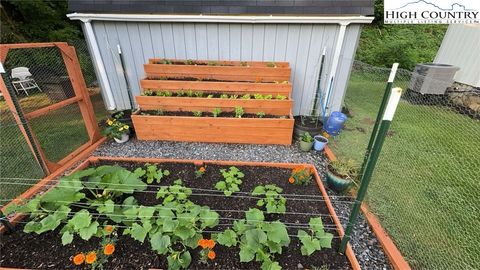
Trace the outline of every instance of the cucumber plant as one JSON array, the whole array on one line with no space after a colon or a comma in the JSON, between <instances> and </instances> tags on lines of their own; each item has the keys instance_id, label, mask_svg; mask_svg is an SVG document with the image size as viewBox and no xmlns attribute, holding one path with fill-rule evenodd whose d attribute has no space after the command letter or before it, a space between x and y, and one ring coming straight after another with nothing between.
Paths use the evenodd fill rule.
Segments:
<instances>
[{"instance_id":1,"label":"cucumber plant","mask_svg":"<svg viewBox=\"0 0 480 270\"><path fill-rule=\"evenodd\" d=\"M282 249L290 244L290 238L285 225L279 221L266 222L262 211L258 209L249 209L246 213L245 219L235 221L233 227L214 236L219 244L229 247L239 246L240 250L240 262L249 262L254 260L260 262L262 270L277 270L281 269L279 263L274 260L275 254L282 254Z\"/></svg>"},{"instance_id":2,"label":"cucumber plant","mask_svg":"<svg viewBox=\"0 0 480 270\"><path fill-rule=\"evenodd\" d=\"M221 172L223 177L224 177L224 180L220 181L217 182L215 186L216 189L223 192L225 196L230 196L235 192L240 191L239 187L242 183L242 178L244 177L244 173L243 173L237 168L233 166L231 167L230 167L228 171L225 169L221 169L220 172Z\"/></svg>"},{"instance_id":3,"label":"cucumber plant","mask_svg":"<svg viewBox=\"0 0 480 270\"><path fill-rule=\"evenodd\" d=\"M263 198L257 201L257 206L261 207L265 207L267 213L286 213L286 199L280 194L283 190L283 189L273 184L269 184L264 186L260 185L255 187L252 193L252 196L262 196Z\"/></svg>"},{"instance_id":4,"label":"cucumber plant","mask_svg":"<svg viewBox=\"0 0 480 270\"><path fill-rule=\"evenodd\" d=\"M302 244L301 251L302 255L306 256L310 256L313 252L321 250L323 248L331 248L331 243L333 238L333 234L325 232L323 224L321 218L317 217L318 218L310 218L309 224L309 228L308 232L301 230L298 231L297 235L299 239Z\"/></svg>"},{"instance_id":5,"label":"cucumber plant","mask_svg":"<svg viewBox=\"0 0 480 270\"><path fill-rule=\"evenodd\" d=\"M160 183L163 177L166 176L170 175L170 172L167 170L162 170L161 168L159 169L156 165L147 163L146 165L145 163L145 169L139 168L137 168L134 172L141 177L145 177L148 184L152 184L155 180L156 183Z\"/></svg>"},{"instance_id":6,"label":"cucumber plant","mask_svg":"<svg viewBox=\"0 0 480 270\"><path fill-rule=\"evenodd\" d=\"M189 196L192 194L192 190L182 185L182 179L178 179L174 181L173 185L167 186L169 187L160 187L156 195L157 200L158 199L163 199L163 204L168 203L173 201L179 203L183 203L187 201Z\"/></svg>"}]
</instances>

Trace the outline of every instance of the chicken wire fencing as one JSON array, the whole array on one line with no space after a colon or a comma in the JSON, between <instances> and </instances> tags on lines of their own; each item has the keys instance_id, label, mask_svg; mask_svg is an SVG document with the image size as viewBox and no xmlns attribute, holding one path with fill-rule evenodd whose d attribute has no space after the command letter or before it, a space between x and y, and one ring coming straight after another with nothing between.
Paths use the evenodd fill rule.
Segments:
<instances>
[{"instance_id":1,"label":"chicken wire fencing","mask_svg":"<svg viewBox=\"0 0 480 270\"><path fill-rule=\"evenodd\" d=\"M433 78L428 75L399 69L393 86L403 88L403 95L384 144L369 187L366 200L371 208L410 264L415 269L477 269L480 258L480 126L480 89L457 83L447 89L440 88L449 79L445 77ZM370 66L359 62L354 62L345 100L345 113L349 116L344 131L331 142L331 146L339 158L355 160L360 166L372 130L389 75L390 69ZM429 91L436 91L437 94L423 94Z\"/></svg>"},{"instance_id":2,"label":"chicken wire fencing","mask_svg":"<svg viewBox=\"0 0 480 270\"><path fill-rule=\"evenodd\" d=\"M10 49L4 62L5 72L2 77L14 102L19 109L20 125L15 119L15 115L8 106L3 96L0 98L0 198L4 202L17 196L38 182L30 179L39 179L47 175L45 168L38 160L38 152L32 151L20 128L26 129L28 135L37 140L47 159L52 162L58 162L79 147L90 140L77 102L49 112L38 116L35 111L63 101L76 96L75 95L61 52L57 47L42 47L40 48L28 48ZM98 117L103 118L105 110L97 85L93 66L84 41L78 41L73 44L77 49L77 53L81 68ZM25 184L14 185L2 184L12 181Z\"/></svg>"}]
</instances>

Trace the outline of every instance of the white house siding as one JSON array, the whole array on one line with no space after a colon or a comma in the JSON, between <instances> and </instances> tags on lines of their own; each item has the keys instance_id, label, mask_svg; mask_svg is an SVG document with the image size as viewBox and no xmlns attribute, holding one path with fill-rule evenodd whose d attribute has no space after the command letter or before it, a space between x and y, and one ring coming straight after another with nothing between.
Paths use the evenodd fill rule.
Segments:
<instances>
[{"instance_id":1,"label":"white house siding","mask_svg":"<svg viewBox=\"0 0 480 270\"><path fill-rule=\"evenodd\" d=\"M455 77L454 76L455 81L465 84L477 87L480 87L480 25L459 25L451 24L448 28L441 46L437 54L434 63L451 64L460 68Z\"/></svg>"},{"instance_id":2,"label":"white house siding","mask_svg":"<svg viewBox=\"0 0 480 270\"><path fill-rule=\"evenodd\" d=\"M292 69L291 81L293 85L294 114L308 114L311 108L318 78L320 56L324 47L328 48L325 61L322 85L322 89L326 88L328 81L333 54L340 26L336 24L252 24L230 23L198 23L126 22L94 21L92 23L107 74L114 96L117 109L128 109L130 105L117 47L118 43L121 47L124 57L126 72L134 95L139 95L140 91L139 81L144 77L143 64L147 62L149 58L163 58L252 61L288 61ZM351 67L361 29L360 24L350 24L347 28L334 85L334 89L331 101L331 110L340 110L346 88Z\"/></svg>"}]
</instances>

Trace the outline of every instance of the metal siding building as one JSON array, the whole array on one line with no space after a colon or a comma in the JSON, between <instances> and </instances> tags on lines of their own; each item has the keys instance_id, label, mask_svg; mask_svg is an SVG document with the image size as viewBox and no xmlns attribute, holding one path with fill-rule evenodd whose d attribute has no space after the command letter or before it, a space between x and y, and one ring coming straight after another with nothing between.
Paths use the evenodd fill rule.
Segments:
<instances>
[{"instance_id":1,"label":"metal siding building","mask_svg":"<svg viewBox=\"0 0 480 270\"><path fill-rule=\"evenodd\" d=\"M439 50L434 61L435 63L448 64L459 67L461 69L455 75L454 80L461 83L477 87L480 87L480 25L465 25L453 24L449 26Z\"/></svg>"},{"instance_id":2,"label":"metal siding building","mask_svg":"<svg viewBox=\"0 0 480 270\"><path fill-rule=\"evenodd\" d=\"M292 70L291 81L293 85L294 114L308 114L312 106L317 84L322 51L326 48L326 56L322 78L322 89L327 89L333 75L333 88L330 109L340 111L361 30L361 24L370 22L373 18L363 16L373 11L373 1L304 1L303 5L297 6L301 1L242 1L242 6L228 6L221 9L227 14L175 15L180 14L216 10L220 10L221 3L230 4L240 1L214 1L218 5L192 5L211 1L195 1L191 0L173 1L122 1L139 3L138 5L110 6L89 5L86 1L70 1L69 9L78 13L68 15L72 19L79 19L84 22L83 27L93 55L103 94L109 109L121 110L131 108L127 88L127 79L130 84L133 95L140 95L139 81L144 77L143 65L150 58L165 58L219 60L286 61L290 63ZM135 14L145 9L145 5L162 14ZM121 50L125 64L125 72L122 68L118 46ZM154 2L172 2L171 5L150 5ZM318 16L319 10L323 10L327 15ZM258 15L244 15L252 12ZM187 3L190 5L182 5L178 3ZM347 17L343 12L349 12ZM356 7L353 3L360 3Z\"/></svg>"}]
</instances>

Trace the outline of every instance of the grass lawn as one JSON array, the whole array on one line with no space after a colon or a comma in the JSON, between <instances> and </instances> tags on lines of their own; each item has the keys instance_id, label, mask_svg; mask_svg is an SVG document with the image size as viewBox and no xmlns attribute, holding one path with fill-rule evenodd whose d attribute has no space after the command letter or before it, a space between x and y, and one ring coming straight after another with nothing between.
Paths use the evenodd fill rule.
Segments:
<instances>
[{"instance_id":1,"label":"grass lawn","mask_svg":"<svg viewBox=\"0 0 480 270\"><path fill-rule=\"evenodd\" d=\"M16 179L0 179L0 182L19 182L23 185L13 185L9 184L1 185L0 198L11 198L29 187L29 184L33 184L36 182L29 180L21 180L16 178L29 178L37 179L44 176L42 171L31 153L29 148L12 115L8 109L4 101L0 101L0 178L14 178ZM88 137L78 105L73 104L42 116L31 120L30 124L44 151L48 159L55 162L60 160L80 146L88 141ZM29 112L39 108L47 106L50 102L45 94L41 93L22 98L20 101L22 107L25 112ZM97 119L101 119L107 116L100 93L97 93L91 96Z\"/></svg>"},{"instance_id":2,"label":"grass lawn","mask_svg":"<svg viewBox=\"0 0 480 270\"><path fill-rule=\"evenodd\" d=\"M480 122L442 106L417 105L402 99L385 143L368 192L368 202L413 268L418 269L477 269L480 258L480 164ZM373 75L353 74L350 81L345 102L352 116L346 124L346 129L330 145L339 158L351 158L361 163L384 89L386 77L382 76L383 81ZM397 85L405 89L408 81L404 80Z\"/></svg>"}]
</instances>

